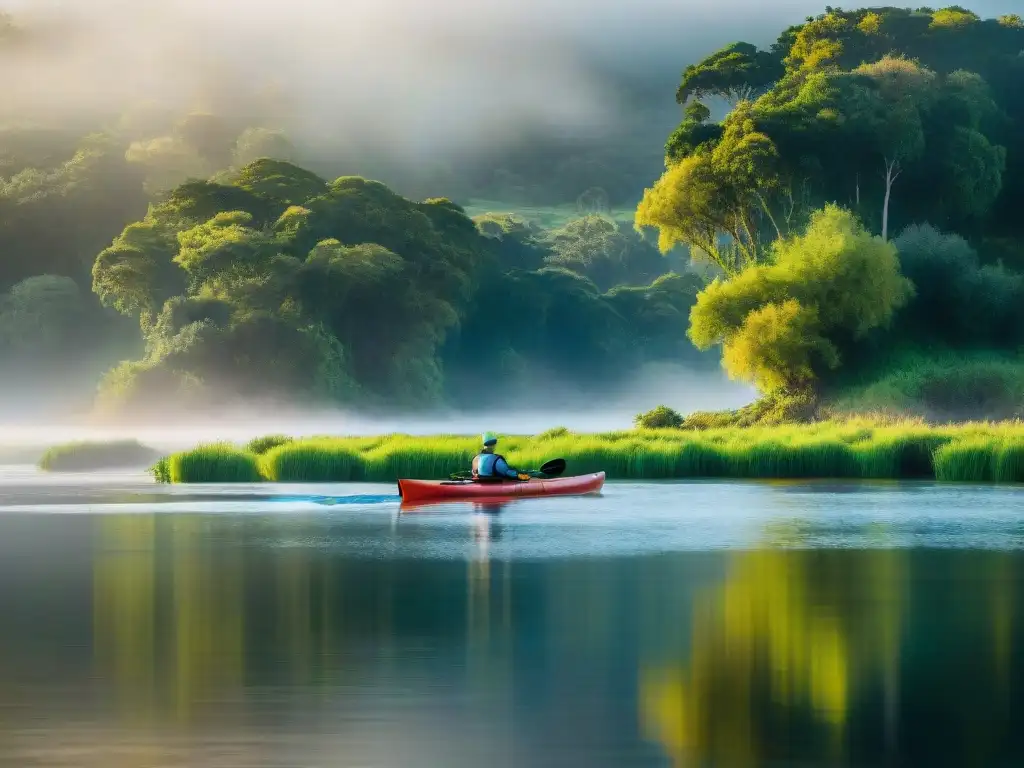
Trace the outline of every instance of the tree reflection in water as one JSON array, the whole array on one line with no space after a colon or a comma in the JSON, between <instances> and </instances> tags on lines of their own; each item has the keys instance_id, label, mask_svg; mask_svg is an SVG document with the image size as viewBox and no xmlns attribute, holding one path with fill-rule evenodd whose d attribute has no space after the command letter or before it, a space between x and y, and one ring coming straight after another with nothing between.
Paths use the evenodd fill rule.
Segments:
<instances>
[{"instance_id":1,"label":"tree reflection in water","mask_svg":"<svg viewBox=\"0 0 1024 768\"><path fill-rule=\"evenodd\" d=\"M660 743L676 765L753 766L777 760L809 760L815 764L854 761L877 765L988 765L1021 757L1020 734L1009 714L1023 703L1015 683L1014 584L1021 576L1020 559L1009 553L946 553L909 550L840 551L788 549L799 541L799 531L789 530L764 549L731 555L725 584L705 589L693 610L690 646L680 663L645 664L640 675L641 724L647 736Z\"/></svg>"},{"instance_id":2,"label":"tree reflection in water","mask_svg":"<svg viewBox=\"0 0 1024 768\"><path fill-rule=\"evenodd\" d=\"M134 764L199 764L213 753L200 734L233 740L233 760L296 762L295 733L303 733L303 749L345 741L351 764L384 764L373 748L448 749L445 766L480 765L477 755L512 748L522 750L524 765L563 754L563 765L613 765L617 753L629 764L758 765L776 760L879 765L1022 764L1022 739L1018 592L1024 558L1015 552L887 549L886 530L873 530L869 550L803 549L806 531L799 525L774 525L759 548L740 552L672 552L647 556L516 560L509 554L520 533L516 519L496 509L436 515L428 524L366 529L367 542L394 537L388 548L359 556L331 549L339 538L360 534L317 516L99 515L68 540L70 574L91 567L91 606L82 618L63 597L62 649L86 648L91 618L92 671L85 683L81 659L68 651L34 650L31 608L54 578L41 570L8 603L6 683L31 676L55 687L32 688L29 712L47 718L45 728L18 729L9 717L0 737L58 743L77 722L102 766L114 765L111 744L124 737L151 751ZM95 696L57 704L46 695L75 685ZM424 557L441 537L457 543L438 557ZM80 531L96 534L88 560L81 556ZM199 750L185 759L175 744ZM37 665L21 675L13 663ZM378 721L381 732L359 730ZM70 595L71 576L58 590Z\"/></svg>"}]
</instances>

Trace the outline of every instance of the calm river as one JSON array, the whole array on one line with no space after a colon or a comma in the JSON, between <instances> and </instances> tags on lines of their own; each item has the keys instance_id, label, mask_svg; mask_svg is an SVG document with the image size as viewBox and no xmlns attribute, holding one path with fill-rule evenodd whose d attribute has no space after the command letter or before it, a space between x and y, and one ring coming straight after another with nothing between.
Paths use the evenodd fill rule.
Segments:
<instances>
[{"instance_id":1,"label":"calm river","mask_svg":"<svg viewBox=\"0 0 1024 768\"><path fill-rule=\"evenodd\" d=\"M781 483L610 483L601 498L530 500L490 509L454 505L402 512L392 485L158 487L142 475L41 476L31 469L1 468L0 473L0 765L90 768L282 767L415 768L666 766L1020 766L1024 759L1024 489L923 484Z\"/></svg>"}]
</instances>

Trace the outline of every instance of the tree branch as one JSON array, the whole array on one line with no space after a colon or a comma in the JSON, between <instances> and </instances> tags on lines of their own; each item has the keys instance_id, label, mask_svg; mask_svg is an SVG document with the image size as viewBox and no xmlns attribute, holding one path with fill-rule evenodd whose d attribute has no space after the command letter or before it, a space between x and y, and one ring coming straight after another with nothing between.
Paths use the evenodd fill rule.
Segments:
<instances>
[{"instance_id":1,"label":"tree branch","mask_svg":"<svg viewBox=\"0 0 1024 768\"><path fill-rule=\"evenodd\" d=\"M778 239L782 240L783 236L777 223L771 212L767 202L763 196L757 190L753 193L761 203L762 208L776 231Z\"/></svg>"}]
</instances>

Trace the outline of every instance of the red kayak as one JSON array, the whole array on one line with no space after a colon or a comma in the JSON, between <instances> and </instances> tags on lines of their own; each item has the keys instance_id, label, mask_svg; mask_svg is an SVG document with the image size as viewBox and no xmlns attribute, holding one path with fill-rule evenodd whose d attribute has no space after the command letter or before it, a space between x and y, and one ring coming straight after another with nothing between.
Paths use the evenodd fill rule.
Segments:
<instances>
[{"instance_id":1,"label":"red kayak","mask_svg":"<svg viewBox=\"0 0 1024 768\"><path fill-rule=\"evenodd\" d=\"M441 481L398 479L399 493L404 503L413 504L430 501L498 499L558 495L583 495L599 493L605 481L605 472L565 478L497 481L483 482L469 480Z\"/></svg>"}]
</instances>

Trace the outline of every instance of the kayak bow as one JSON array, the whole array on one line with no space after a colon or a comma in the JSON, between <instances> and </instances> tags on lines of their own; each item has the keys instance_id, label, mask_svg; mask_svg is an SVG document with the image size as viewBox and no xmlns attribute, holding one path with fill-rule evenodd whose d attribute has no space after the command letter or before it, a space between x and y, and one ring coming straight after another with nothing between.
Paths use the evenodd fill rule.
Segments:
<instances>
[{"instance_id":1,"label":"kayak bow","mask_svg":"<svg viewBox=\"0 0 1024 768\"><path fill-rule=\"evenodd\" d=\"M605 481L605 472L592 474L565 478L542 479L534 478L527 481L517 481L513 480L493 482L465 481L441 481L402 479L398 480L399 493L404 503L468 499L492 499L530 497L550 495L583 495L599 493Z\"/></svg>"}]
</instances>

